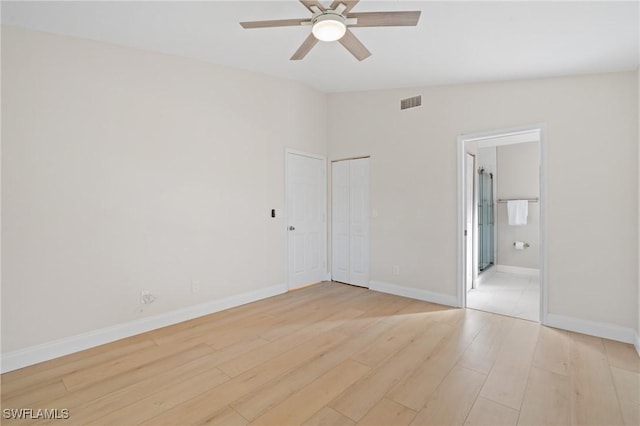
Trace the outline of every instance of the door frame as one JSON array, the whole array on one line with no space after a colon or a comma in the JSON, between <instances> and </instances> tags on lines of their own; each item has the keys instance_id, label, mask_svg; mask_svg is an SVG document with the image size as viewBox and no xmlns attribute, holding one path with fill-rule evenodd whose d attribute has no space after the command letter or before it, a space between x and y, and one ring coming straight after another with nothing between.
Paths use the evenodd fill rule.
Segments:
<instances>
[{"instance_id":1,"label":"door frame","mask_svg":"<svg viewBox=\"0 0 640 426\"><path fill-rule=\"evenodd\" d=\"M457 275L458 279L457 292L458 306L465 309L467 305L465 277L466 273L466 266L464 256L465 244L464 231L465 223L464 219L465 201L465 147L467 142L479 141L504 136L514 136L539 131L540 172L539 181L540 235L540 323L547 325L548 305L548 244L547 175L547 132L545 122L526 126L466 134L461 134L457 139L457 173L458 177L457 192L457 214L458 218L457 235Z\"/></svg>"},{"instance_id":2,"label":"door frame","mask_svg":"<svg viewBox=\"0 0 640 426\"><path fill-rule=\"evenodd\" d=\"M471 229L468 231L472 234L469 242L469 235L464 235L465 239L464 241L465 269L465 288L468 292L468 285L467 281L469 271L465 268L471 264L471 289L475 288L476 284L477 253L478 249L476 244L477 232L477 201L476 174L476 155L465 152L465 169L467 169L467 161L470 156L472 175L469 177L466 173L464 177L465 193L465 207L468 200L466 192L466 187L469 183L469 178L471 182ZM464 228L467 229L467 209L464 210ZM471 254L470 258L468 257L469 249L471 250ZM470 249L467 245L471 245Z\"/></svg>"},{"instance_id":3,"label":"door frame","mask_svg":"<svg viewBox=\"0 0 640 426\"><path fill-rule=\"evenodd\" d=\"M299 287L291 287L289 272L289 233L288 229L289 223L289 211L290 203L288 191L289 183L288 169L289 167L289 156L294 155L303 156L320 160L322 161L323 171L323 180L321 202L324 222L322 235L323 241L323 257L324 273L323 280L327 280L329 275L327 258L328 260L327 236L328 232L327 192L327 157L322 155L307 152L289 148L285 148L284 169L284 220L283 229L285 242L284 246L285 272L285 281L288 291Z\"/></svg>"}]
</instances>

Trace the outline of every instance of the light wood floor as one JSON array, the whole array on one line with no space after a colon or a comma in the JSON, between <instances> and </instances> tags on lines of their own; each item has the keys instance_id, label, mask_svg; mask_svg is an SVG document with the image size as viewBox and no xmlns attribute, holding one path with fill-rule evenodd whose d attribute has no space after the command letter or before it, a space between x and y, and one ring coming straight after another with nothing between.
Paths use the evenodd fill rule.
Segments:
<instances>
[{"instance_id":1,"label":"light wood floor","mask_svg":"<svg viewBox=\"0 0 640 426\"><path fill-rule=\"evenodd\" d=\"M122 425L209 424L232 425L258 424L279 425L511 425L582 424L601 425L640 425L640 360L631 345L543 327L536 323L472 310L454 309L334 283L325 283L116 342L2 375L2 408L50 408L69 409L70 420L4 420L3 424L107 424Z\"/></svg>"}]
</instances>

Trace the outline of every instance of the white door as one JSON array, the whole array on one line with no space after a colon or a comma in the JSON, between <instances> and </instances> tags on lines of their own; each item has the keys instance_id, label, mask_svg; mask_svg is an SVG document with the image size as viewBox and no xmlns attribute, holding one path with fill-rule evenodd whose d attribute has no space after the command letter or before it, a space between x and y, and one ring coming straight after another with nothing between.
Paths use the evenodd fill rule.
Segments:
<instances>
[{"instance_id":1,"label":"white door","mask_svg":"<svg viewBox=\"0 0 640 426\"><path fill-rule=\"evenodd\" d=\"M287 260L288 278L288 287L292 289L324 280L326 275L326 158L313 155L287 151L286 156L286 181L287 237L288 256Z\"/></svg>"},{"instance_id":2,"label":"white door","mask_svg":"<svg viewBox=\"0 0 640 426\"><path fill-rule=\"evenodd\" d=\"M350 172L349 161L332 162L332 281L349 282L350 278L350 190L349 182Z\"/></svg>"},{"instance_id":3,"label":"white door","mask_svg":"<svg viewBox=\"0 0 640 426\"><path fill-rule=\"evenodd\" d=\"M369 286L370 253L369 220L370 205L369 198L369 158L335 162L332 166L332 279L338 281L365 287Z\"/></svg>"},{"instance_id":4,"label":"white door","mask_svg":"<svg viewBox=\"0 0 640 426\"><path fill-rule=\"evenodd\" d=\"M473 264L473 248L474 222L473 218L474 204L474 184L475 174L474 159L473 155L466 153L465 158L465 245L465 279L467 292L473 288L473 277L474 273Z\"/></svg>"}]
</instances>

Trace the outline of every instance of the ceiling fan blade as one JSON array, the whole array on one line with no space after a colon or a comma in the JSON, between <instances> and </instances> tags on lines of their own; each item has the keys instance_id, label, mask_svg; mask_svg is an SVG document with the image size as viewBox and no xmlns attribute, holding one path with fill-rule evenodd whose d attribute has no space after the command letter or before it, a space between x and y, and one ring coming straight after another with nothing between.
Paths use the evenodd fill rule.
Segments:
<instances>
[{"instance_id":1,"label":"ceiling fan blade","mask_svg":"<svg viewBox=\"0 0 640 426\"><path fill-rule=\"evenodd\" d=\"M240 22L241 26L246 29L258 28L277 27L296 26L300 26L302 22L307 22L309 19L286 19L284 20L278 20L258 21Z\"/></svg>"},{"instance_id":2,"label":"ceiling fan blade","mask_svg":"<svg viewBox=\"0 0 640 426\"><path fill-rule=\"evenodd\" d=\"M416 26L420 17L421 13L420 11L399 11L397 12L372 12L352 13L348 15L348 18L357 18L357 23L349 26L352 27L366 27L389 26Z\"/></svg>"},{"instance_id":3,"label":"ceiling fan blade","mask_svg":"<svg viewBox=\"0 0 640 426\"><path fill-rule=\"evenodd\" d=\"M358 61L362 61L371 55L371 53L349 29L347 29L345 34L339 41Z\"/></svg>"},{"instance_id":4,"label":"ceiling fan blade","mask_svg":"<svg viewBox=\"0 0 640 426\"><path fill-rule=\"evenodd\" d=\"M330 6L330 9L335 10L341 3L345 5L346 7L343 12L343 14L345 14L349 12L359 1L360 0L334 0Z\"/></svg>"},{"instance_id":5,"label":"ceiling fan blade","mask_svg":"<svg viewBox=\"0 0 640 426\"><path fill-rule=\"evenodd\" d=\"M313 13L315 13L315 11L311 8L314 6L321 10L321 11L325 11L325 9L319 1L315 0L299 0L307 9Z\"/></svg>"},{"instance_id":6,"label":"ceiling fan blade","mask_svg":"<svg viewBox=\"0 0 640 426\"><path fill-rule=\"evenodd\" d=\"M298 49L292 56L289 60L299 60L303 59L314 46L315 46L318 41L312 33L311 33Z\"/></svg>"}]
</instances>

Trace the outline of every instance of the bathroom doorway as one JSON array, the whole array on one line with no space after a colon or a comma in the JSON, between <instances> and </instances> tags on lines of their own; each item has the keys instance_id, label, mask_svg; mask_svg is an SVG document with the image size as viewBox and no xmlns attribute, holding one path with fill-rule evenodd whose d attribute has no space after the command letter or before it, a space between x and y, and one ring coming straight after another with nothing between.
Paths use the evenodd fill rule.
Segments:
<instances>
[{"instance_id":1,"label":"bathroom doorway","mask_svg":"<svg viewBox=\"0 0 640 426\"><path fill-rule=\"evenodd\" d=\"M545 219L544 132L543 126L533 126L528 128L460 136L459 141L459 223L460 227L459 296L460 306L536 321L544 322L545 302L545 241L546 224ZM468 159L472 155L476 165L470 170ZM471 225L468 219L470 212L474 219ZM472 198L469 194L470 187L474 189Z\"/></svg>"}]
</instances>

